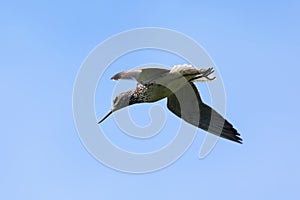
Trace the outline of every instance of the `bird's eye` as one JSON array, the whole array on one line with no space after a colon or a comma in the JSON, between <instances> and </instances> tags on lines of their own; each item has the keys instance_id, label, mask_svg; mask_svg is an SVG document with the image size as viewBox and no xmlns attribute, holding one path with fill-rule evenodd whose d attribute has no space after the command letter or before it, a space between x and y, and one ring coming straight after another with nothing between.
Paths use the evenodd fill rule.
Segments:
<instances>
[{"instance_id":1,"label":"bird's eye","mask_svg":"<svg viewBox=\"0 0 300 200\"><path fill-rule=\"evenodd\" d=\"M118 98L119 97L115 97L115 99L113 101L114 104L117 102Z\"/></svg>"}]
</instances>

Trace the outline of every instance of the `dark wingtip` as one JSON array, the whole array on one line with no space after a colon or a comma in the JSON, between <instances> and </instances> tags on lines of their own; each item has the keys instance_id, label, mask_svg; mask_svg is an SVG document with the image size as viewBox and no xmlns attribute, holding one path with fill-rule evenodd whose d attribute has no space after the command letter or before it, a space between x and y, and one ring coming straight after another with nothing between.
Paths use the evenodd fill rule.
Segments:
<instances>
[{"instance_id":1,"label":"dark wingtip","mask_svg":"<svg viewBox=\"0 0 300 200\"><path fill-rule=\"evenodd\" d=\"M235 140L232 141L236 142L240 144L243 144L243 142L242 138L241 138L237 136L236 135Z\"/></svg>"},{"instance_id":2,"label":"dark wingtip","mask_svg":"<svg viewBox=\"0 0 300 200\"><path fill-rule=\"evenodd\" d=\"M240 137L240 133L238 133L238 131L233 127L231 123L230 123L226 120L223 126L223 129L220 136L224 138L232 141L235 142L242 144L243 139Z\"/></svg>"},{"instance_id":3,"label":"dark wingtip","mask_svg":"<svg viewBox=\"0 0 300 200\"><path fill-rule=\"evenodd\" d=\"M223 137L234 142L236 142L240 144L243 144L242 140L243 142L243 140L240 136L240 134L236 131L237 130L233 128L230 132L232 133L226 133L222 132L221 135L221 137Z\"/></svg>"}]
</instances>

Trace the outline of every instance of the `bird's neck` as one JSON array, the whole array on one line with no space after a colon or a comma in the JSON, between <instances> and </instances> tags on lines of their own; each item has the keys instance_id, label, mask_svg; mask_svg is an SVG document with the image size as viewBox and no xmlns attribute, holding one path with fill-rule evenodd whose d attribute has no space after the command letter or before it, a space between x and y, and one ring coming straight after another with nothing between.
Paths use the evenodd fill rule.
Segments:
<instances>
[{"instance_id":1,"label":"bird's neck","mask_svg":"<svg viewBox=\"0 0 300 200\"><path fill-rule=\"evenodd\" d=\"M142 103L146 102L145 98L144 93L143 93L139 90L132 90L130 91L129 92L130 99L129 101L129 105L135 104L138 103Z\"/></svg>"}]
</instances>

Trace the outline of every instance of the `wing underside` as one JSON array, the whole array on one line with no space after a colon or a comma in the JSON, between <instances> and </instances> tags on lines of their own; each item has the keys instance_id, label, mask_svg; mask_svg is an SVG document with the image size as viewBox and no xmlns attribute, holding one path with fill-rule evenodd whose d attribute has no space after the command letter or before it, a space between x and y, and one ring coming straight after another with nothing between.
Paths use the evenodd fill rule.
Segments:
<instances>
[{"instance_id":1,"label":"wing underside","mask_svg":"<svg viewBox=\"0 0 300 200\"><path fill-rule=\"evenodd\" d=\"M180 89L168 97L167 104L168 109L177 116L189 123L204 130L216 135L238 143L242 143L242 139L239 136L241 135L237 131L232 125L232 124L225 119L218 113L210 107L202 102L199 94L197 89L194 84L190 82Z\"/></svg>"}]
</instances>

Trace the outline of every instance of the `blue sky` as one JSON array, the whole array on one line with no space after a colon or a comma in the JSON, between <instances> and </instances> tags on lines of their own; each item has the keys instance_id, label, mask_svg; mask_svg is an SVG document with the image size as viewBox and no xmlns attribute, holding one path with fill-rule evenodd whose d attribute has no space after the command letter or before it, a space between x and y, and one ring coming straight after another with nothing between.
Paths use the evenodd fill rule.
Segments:
<instances>
[{"instance_id":1,"label":"blue sky","mask_svg":"<svg viewBox=\"0 0 300 200\"><path fill-rule=\"evenodd\" d=\"M253 1L249 2L227 1L222 3L215 1L131 1L130 3L121 1L63 1L42 2L38 1L12 1L3 3L0 9L1 79L1 138L0 195L1 199L113 199L121 198L126 199L208 199L299 199L300 159L298 154L300 137L298 128L300 94L299 73L300 31L299 12L300 4L296 1ZM216 64L222 76L227 96L227 117L241 133L245 144L240 145L221 139L209 156L202 160L198 160L198 152L205 135L203 131L199 131L192 145L180 159L169 167L154 173L135 175L118 172L101 164L88 153L80 141L73 119L72 106L72 95L74 82L81 64L94 47L109 37L122 31L142 27L159 27L173 29L188 35L204 47ZM108 78L118 71L132 68L144 63L155 62L172 65L182 60L164 53L142 52L118 60L113 67L108 70L101 81L107 80L107 87L112 88L115 83ZM130 139L112 130L114 142L126 148L132 148ZM100 118L111 106L111 97L96 105L96 113ZM137 116L144 116L150 105L141 105L131 109ZM112 116L102 127L116 131ZM166 111L172 123L176 124L181 121ZM146 147L154 150L157 144L149 142ZM205 93L205 87L198 86L204 90L204 99L209 100ZM147 119L138 123L148 123ZM99 100L99 91L95 98Z\"/></svg>"}]
</instances>

